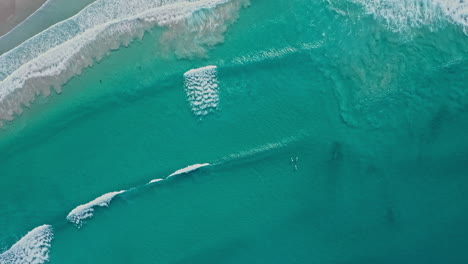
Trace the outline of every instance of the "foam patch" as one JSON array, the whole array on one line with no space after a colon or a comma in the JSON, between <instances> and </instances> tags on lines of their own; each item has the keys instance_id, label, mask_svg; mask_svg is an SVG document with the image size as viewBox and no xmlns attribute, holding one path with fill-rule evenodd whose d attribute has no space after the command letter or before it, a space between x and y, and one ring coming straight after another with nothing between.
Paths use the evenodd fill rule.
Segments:
<instances>
[{"instance_id":1,"label":"foam patch","mask_svg":"<svg viewBox=\"0 0 468 264\"><path fill-rule=\"evenodd\" d=\"M188 100L192 111L195 115L200 116L206 115L218 109L219 101L219 90L217 76L217 66L205 66L205 67L194 69L189 70L184 74L185 82L185 88Z\"/></svg>"},{"instance_id":2,"label":"foam patch","mask_svg":"<svg viewBox=\"0 0 468 264\"><path fill-rule=\"evenodd\" d=\"M108 207L110 203L115 196L126 191L117 191L108 193L107 193L85 204L80 205L71 211L67 216L68 221L74 224L79 228L82 226L85 220L93 217L94 213L94 207Z\"/></svg>"},{"instance_id":3,"label":"foam patch","mask_svg":"<svg viewBox=\"0 0 468 264\"><path fill-rule=\"evenodd\" d=\"M29 232L17 242L8 250L0 255L0 264L41 264L46 262L49 260L49 256L51 244L53 237L53 231L51 225L43 225L36 228Z\"/></svg>"}]
</instances>

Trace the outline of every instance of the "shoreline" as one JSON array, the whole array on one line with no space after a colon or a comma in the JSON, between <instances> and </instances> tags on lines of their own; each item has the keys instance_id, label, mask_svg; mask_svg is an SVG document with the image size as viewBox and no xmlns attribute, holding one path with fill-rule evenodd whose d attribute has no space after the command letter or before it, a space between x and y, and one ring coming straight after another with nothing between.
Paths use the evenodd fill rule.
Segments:
<instances>
[{"instance_id":1,"label":"shoreline","mask_svg":"<svg viewBox=\"0 0 468 264\"><path fill-rule=\"evenodd\" d=\"M44 4L47 0L2 0L0 3L0 36L3 36L27 18Z\"/></svg>"}]
</instances>

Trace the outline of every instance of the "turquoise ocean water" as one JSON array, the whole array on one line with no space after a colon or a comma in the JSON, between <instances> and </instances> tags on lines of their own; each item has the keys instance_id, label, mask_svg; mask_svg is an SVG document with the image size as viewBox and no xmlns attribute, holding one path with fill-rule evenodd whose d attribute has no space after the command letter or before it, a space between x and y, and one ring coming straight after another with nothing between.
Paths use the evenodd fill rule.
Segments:
<instances>
[{"instance_id":1,"label":"turquoise ocean water","mask_svg":"<svg viewBox=\"0 0 468 264\"><path fill-rule=\"evenodd\" d=\"M59 0L48 0L42 9L0 40L0 119L3 123L0 133L0 263L301 263L468 263L468 18L468 4L463 1L439 0L289 0L195 0L88 0L69 5Z\"/></svg>"}]
</instances>

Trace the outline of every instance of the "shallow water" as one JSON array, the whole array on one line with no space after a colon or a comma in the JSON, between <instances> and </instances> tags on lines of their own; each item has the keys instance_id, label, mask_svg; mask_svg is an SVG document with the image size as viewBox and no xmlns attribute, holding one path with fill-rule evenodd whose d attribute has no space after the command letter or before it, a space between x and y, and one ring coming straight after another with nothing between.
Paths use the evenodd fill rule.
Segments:
<instances>
[{"instance_id":1,"label":"shallow water","mask_svg":"<svg viewBox=\"0 0 468 264\"><path fill-rule=\"evenodd\" d=\"M412 12L413 4L399 5L394 1L266 1L192 1L189 6L183 1L128 1L136 17L129 18L117 8L100 17L100 8L118 1L100 0L85 9L103 27L83 26L87 21L74 18L75 24L45 34L71 29L51 43L37 37L33 42L44 46L23 46L2 55L0 68L0 117L4 118L0 139L0 239L0 263L244 263L467 263L467 247L468 171L468 116L467 69L468 40L465 25L440 9L444 1L422 1L422 11ZM29 251L29 260L17 251L29 241L41 250ZM161 18L160 7L182 17ZM154 13L143 15L145 3L154 6ZM461 3L454 10L466 14L466 4ZM68 57L71 46L77 49L76 57ZM51 245L49 230L49 224L54 236ZM387 9L374 9L384 2ZM176 10L166 6L178 2ZM412 16L402 19L393 14ZM115 27L105 28L110 20Z\"/></svg>"},{"instance_id":2,"label":"shallow water","mask_svg":"<svg viewBox=\"0 0 468 264\"><path fill-rule=\"evenodd\" d=\"M47 0L4 0L0 5L0 37L12 29L26 19L40 7Z\"/></svg>"}]
</instances>

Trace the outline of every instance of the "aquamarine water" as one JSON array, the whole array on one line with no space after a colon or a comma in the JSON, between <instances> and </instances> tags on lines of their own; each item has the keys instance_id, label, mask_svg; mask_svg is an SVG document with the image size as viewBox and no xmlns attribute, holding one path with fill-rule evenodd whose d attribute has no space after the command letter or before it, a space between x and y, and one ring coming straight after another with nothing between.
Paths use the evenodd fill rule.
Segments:
<instances>
[{"instance_id":1,"label":"aquamarine water","mask_svg":"<svg viewBox=\"0 0 468 264\"><path fill-rule=\"evenodd\" d=\"M368 0L267 1L97 0L88 6L68 6L59 1L45 3L64 11L56 16L61 23L40 33L38 25L13 34L2 43L14 43L14 37L29 34L28 40L0 56L0 116L3 124L0 141L0 263L404 263L467 263L468 227L468 36L468 6L464 2L445 0L378 1Z\"/></svg>"}]
</instances>

